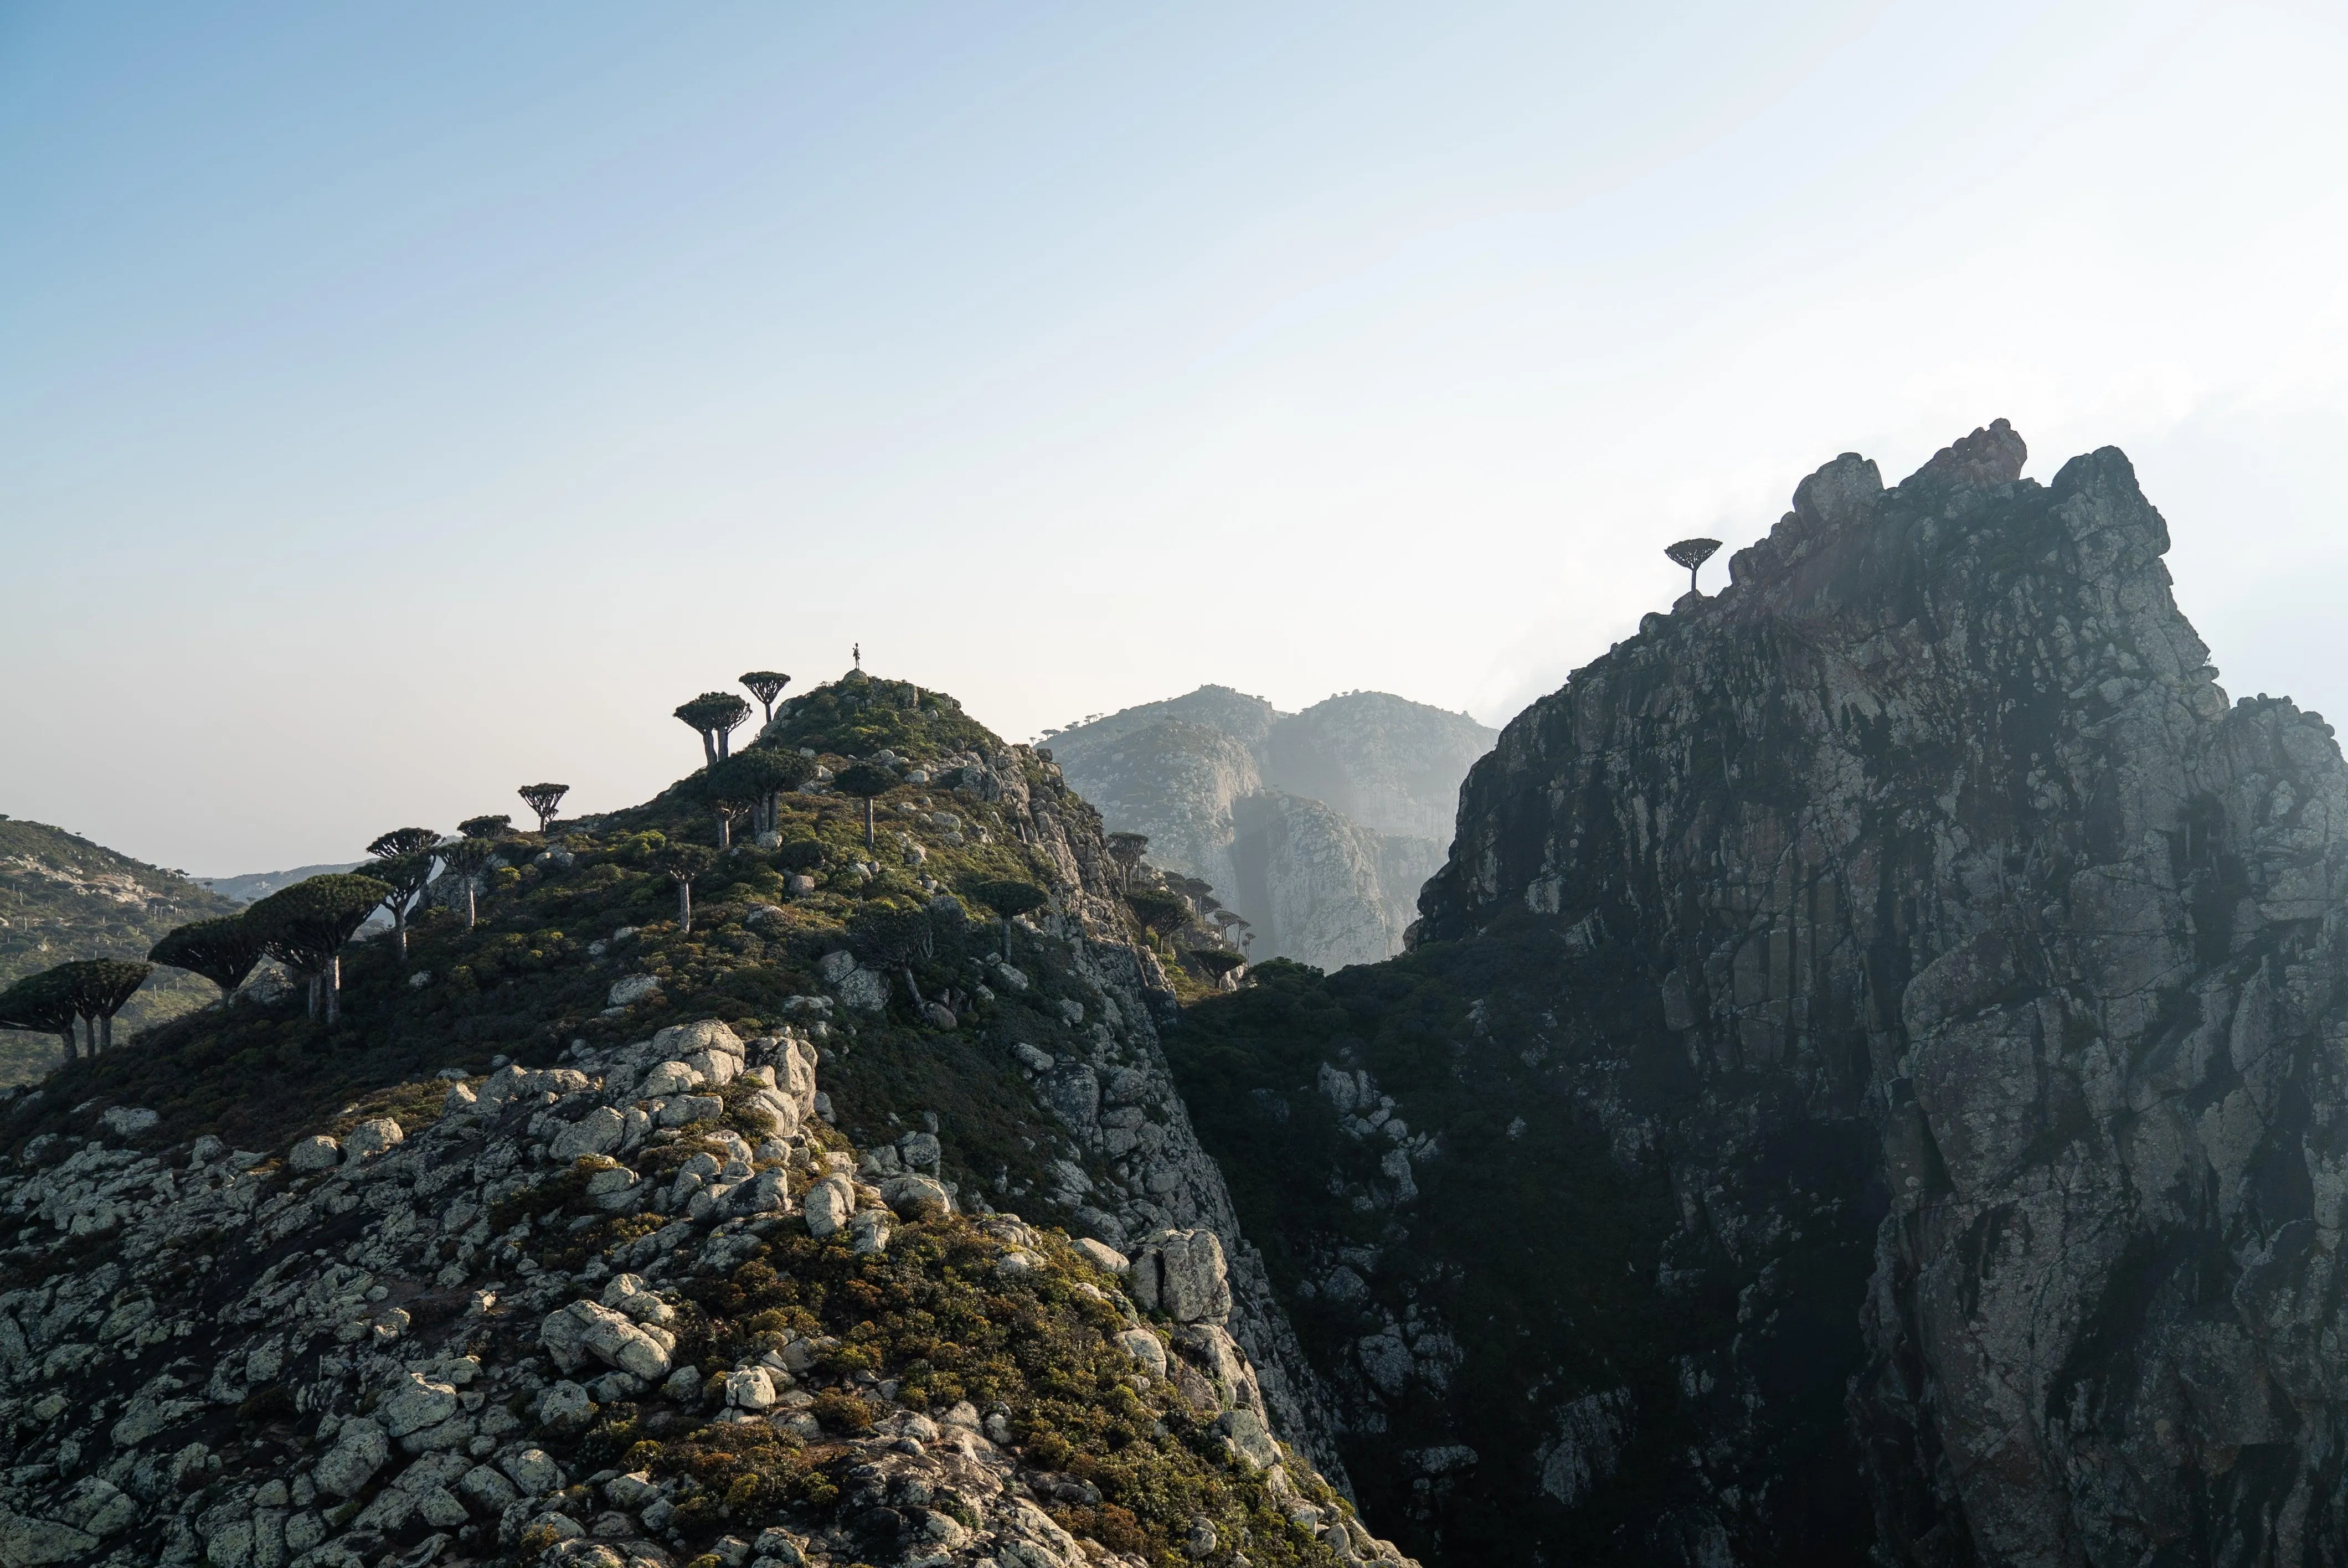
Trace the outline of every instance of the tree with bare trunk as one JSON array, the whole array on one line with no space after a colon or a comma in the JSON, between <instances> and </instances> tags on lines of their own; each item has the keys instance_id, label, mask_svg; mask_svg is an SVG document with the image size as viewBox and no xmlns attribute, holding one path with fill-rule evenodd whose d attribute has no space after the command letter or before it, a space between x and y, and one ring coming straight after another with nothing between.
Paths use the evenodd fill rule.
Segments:
<instances>
[{"instance_id":1,"label":"tree with bare trunk","mask_svg":"<svg viewBox=\"0 0 2348 1568\"><path fill-rule=\"evenodd\" d=\"M152 962L183 969L212 981L221 991L221 1004L225 1007L263 957L263 944L251 924L241 914L196 921L171 930L154 945L148 956Z\"/></svg>"},{"instance_id":2,"label":"tree with bare trunk","mask_svg":"<svg viewBox=\"0 0 2348 1568\"><path fill-rule=\"evenodd\" d=\"M1193 965L1206 973L1220 989L1233 972L1244 967L1245 959L1241 955L1226 948L1200 948L1188 950L1185 956Z\"/></svg>"},{"instance_id":3,"label":"tree with bare trunk","mask_svg":"<svg viewBox=\"0 0 2348 1568\"><path fill-rule=\"evenodd\" d=\"M408 826L380 835L366 847L374 860L368 872L389 886L392 891L382 906L392 915L401 964L405 967L408 958L407 923L431 878L440 835L436 830Z\"/></svg>"},{"instance_id":4,"label":"tree with bare trunk","mask_svg":"<svg viewBox=\"0 0 2348 1568\"><path fill-rule=\"evenodd\" d=\"M1127 894L1126 900L1144 927L1162 938L1169 938L1191 921L1194 914L1189 901L1179 895L1163 889L1145 887Z\"/></svg>"},{"instance_id":5,"label":"tree with bare trunk","mask_svg":"<svg viewBox=\"0 0 2348 1568\"><path fill-rule=\"evenodd\" d=\"M539 819L539 832L543 835L555 818L556 810L570 786L560 784L541 783L520 786L518 793Z\"/></svg>"},{"instance_id":6,"label":"tree with bare trunk","mask_svg":"<svg viewBox=\"0 0 2348 1568\"><path fill-rule=\"evenodd\" d=\"M1118 867L1121 886L1129 884L1132 873L1138 866L1149 841L1148 835L1132 832L1117 832L1107 835L1106 843L1110 857Z\"/></svg>"},{"instance_id":7,"label":"tree with bare trunk","mask_svg":"<svg viewBox=\"0 0 2348 1568\"><path fill-rule=\"evenodd\" d=\"M314 1018L323 999L324 1020L330 1025L339 1021L340 950L391 892L387 884L372 876L330 874L308 878L256 902L244 914L262 938L265 953L309 979Z\"/></svg>"},{"instance_id":8,"label":"tree with bare trunk","mask_svg":"<svg viewBox=\"0 0 2348 1568\"><path fill-rule=\"evenodd\" d=\"M746 721L750 712L748 704L739 697L726 692L705 692L674 710L675 717L699 733L705 747L705 764L712 767L730 754L730 733Z\"/></svg>"},{"instance_id":9,"label":"tree with bare trunk","mask_svg":"<svg viewBox=\"0 0 2348 1568\"><path fill-rule=\"evenodd\" d=\"M994 909L1001 923L1004 958L1010 958L1012 921L1020 915L1029 913L1046 905L1050 899L1044 889L1031 883L1014 879L983 881L967 888L971 897Z\"/></svg>"},{"instance_id":10,"label":"tree with bare trunk","mask_svg":"<svg viewBox=\"0 0 2348 1568\"><path fill-rule=\"evenodd\" d=\"M54 1034L61 1039L65 1061L70 1062L77 1056L75 1025L78 1015L69 986L54 968L23 978L0 991L0 1030Z\"/></svg>"},{"instance_id":11,"label":"tree with bare trunk","mask_svg":"<svg viewBox=\"0 0 2348 1568\"><path fill-rule=\"evenodd\" d=\"M89 1054L93 1057L112 1047L111 1028L113 1019L154 971L150 964L118 959L78 960L57 966L54 971L83 1021Z\"/></svg>"},{"instance_id":12,"label":"tree with bare trunk","mask_svg":"<svg viewBox=\"0 0 2348 1568\"><path fill-rule=\"evenodd\" d=\"M764 713L762 727L773 722L773 703L790 681L789 675L779 672L760 671L745 673L739 678L741 682L761 704Z\"/></svg>"},{"instance_id":13,"label":"tree with bare trunk","mask_svg":"<svg viewBox=\"0 0 2348 1568\"><path fill-rule=\"evenodd\" d=\"M868 852L875 845L875 800L900 784L897 775L886 767L871 762L857 762L843 768L834 776L833 784L840 793L863 800Z\"/></svg>"},{"instance_id":14,"label":"tree with bare trunk","mask_svg":"<svg viewBox=\"0 0 2348 1568\"><path fill-rule=\"evenodd\" d=\"M498 851L498 841L489 836L471 835L461 837L438 845L436 851L447 875L458 878L463 893L467 930L470 931L477 927L479 876Z\"/></svg>"},{"instance_id":15,"label":"tree with bare trunk","mask_svg":"<svg viewBox=\"0 0 2348 1568\"><path fill-rule=\"evenodd\" d=\"M695 879L708 870L715 861L715 854L705 846L690 844L668 845L658 852L657 862L678 888L680 933L689 933L692 927L692 891Z\"/></svg>"},{"instance_id":16,"label":"tree with bare trunk","mask_svg":"<svg viewBox=\"0 0 2348 1568\"><path fill-rule=\"evenodd\" d=\"M1697 592L1697 574L1701 566L1721 548L1721 540L1697 538L1678 541L1667 547L1664 553L1675 563L1689 569L1691 575L1690 592Z\"/></svg>"}]
</instances>

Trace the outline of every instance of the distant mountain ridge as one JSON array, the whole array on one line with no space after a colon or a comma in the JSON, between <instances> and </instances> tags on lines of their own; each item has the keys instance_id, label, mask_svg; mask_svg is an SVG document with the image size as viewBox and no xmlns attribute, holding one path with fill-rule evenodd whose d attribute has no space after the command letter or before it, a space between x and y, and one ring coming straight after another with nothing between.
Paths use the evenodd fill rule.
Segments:
<instances>
[{"instance_id":1,"label":"distant mountain ridge","mask_svg":"<svg viewBox=\"0 0 2348 1568\"><path fill-rule=\"evenodd\" d=\"M249 904L281 889L316 876L349 872L357 868L363 862L317 864L277 871L244 874L228 876L194 878L199 886L237 905Z\"/></svg>"},{"instance_id":2,"label":"distant mountain ridge","mask_svg":"<svg viewBox=\"0 0 2348 1568\"><path fill-rule=\"evenodd\" d=\"M1423 882L1445 861L1460 781L1498 734L1473 719L1384 692L1348 692L1292 714L1228 687L1208 685L1183 696L1123 710L1050 736L1052 752L1073 784L1101 810L1110 828L1148 834L1152 863L1206 881L1252 926L1251 958L1288 957L1325 968L1381 959L1398 950Z\"/></svg>"}]
</instances>

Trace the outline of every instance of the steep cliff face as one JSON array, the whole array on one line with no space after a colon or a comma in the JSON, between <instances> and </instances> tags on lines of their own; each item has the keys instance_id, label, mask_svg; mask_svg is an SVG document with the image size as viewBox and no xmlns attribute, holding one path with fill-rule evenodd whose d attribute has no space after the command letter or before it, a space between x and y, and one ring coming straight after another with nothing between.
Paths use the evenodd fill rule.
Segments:
<instances>
[{"instance_id":1,"label":"steep cliff face","mask_svg":"<svg viewBox=\"0 0 2348 1568\"><path fill-rule=\"evenodd\" d=\"M1209 882L1253 927L1252 958L1286 957L1326 968L1375 961L1397 951L1422 883L1443 861L1459 784L1469 763L1488 750L1494 733L1468 718L1381 693L1347 692L1292 715L1226 688L1206 687L1183 697L1133 708L1053 736L1052 752L1075 785L1100 806L1110 827L1148 834L1153 864Z\"/></svg>"},{"instance_id":2,"label":"steep cliff face","mask_svg":"<svg viewBox=\"0 0 2348 1568\"><path fill-rule=\"evenodd\" d=\"M1951 446L1894 490L1850 455L1813 474L1717 598L1688 597L1515 720L1466 784L1452 858L1426 889L1414 951L1387 967L1210 1004L1176 1053L1196 1114L1344 1406L1366 1505L1452 1562L1472 1540L1541 1559L2072 1563L2333 1562L2343 1522L2338 1241L2347 1156L2348 1005L2342 953L2348 777L2327 724L2280 700L2230 703L2168 590L2166 526L2115 449L2072 459L2048 485L2019 479L2024 444L2003 422ZM1355 1213L1268 1188L1241 1145L1277 1121L1292 1160L1316 1139Z\"/></svg>"}]
</instances>

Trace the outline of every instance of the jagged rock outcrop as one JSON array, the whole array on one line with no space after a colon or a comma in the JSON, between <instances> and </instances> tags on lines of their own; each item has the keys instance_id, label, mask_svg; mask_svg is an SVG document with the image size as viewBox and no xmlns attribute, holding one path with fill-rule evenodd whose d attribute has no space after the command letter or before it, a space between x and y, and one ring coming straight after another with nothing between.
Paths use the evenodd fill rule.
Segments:
<instances>
[{"instance_id":1,"label":"jagged rock outcrop","mask_svg":"<svg viewBox=\"0 0 2348 1568\"><path fill-rule=\"evenodd\" d=\"M1054 735L1050 750L1075 786L1102 809L1110 827L1148 834L1153 864L1210 883L1227 905L1253 924L1252 958L1286 957L1328 968L1376 960L1398 950L1422 882L1442 864L1459 784L1468 764L1488 748L1494 733L1469 718L1375 692L1342 694L1292 715L1226 688L1209 686L1183 697L1129 709Z\"/></svg>"},{"instance_id":2,"label":"jagged rock outcrop","mask_svg":"<svg viewBox=\"0 0 2348 1568\"><path fill-rule=\"evenodd\" d=\"M1200 1009L1203 1042L1177 1050L1192 1102L1352 1429L1344 1447L1371 1514L1449 1561L1490 1560L1498 1513L1523 1522L1497 1550L1598 1561L2071 1564L2333 1563L2348 1518L2337 1252L2348 1166L2347 772L2328 724L2279 699L2228 700L2169 591L2167 528L2116 449L2073 458L2046 484L2022 479L2023 441L2002 422L1953 445L1893 490L1856 455L1819 469L1716 597L1688 596L1512 722L1464 786L1457 842L1404 959L1271 1004L1235 996ZM1271 1122L1290 1165L1313 1147L1367 1221L1334 1204L1308 1222L1258 1210L1243 1143ZM1384 1130L1357 1127L1365 1087L1428 1146L1382 1177ZM1496 1194L1548 1194L1511 1235L1489 1223ZM1462 1355L1432 1371L1416 1348L1447 1333Z\"/></svg>"}]
</instances>

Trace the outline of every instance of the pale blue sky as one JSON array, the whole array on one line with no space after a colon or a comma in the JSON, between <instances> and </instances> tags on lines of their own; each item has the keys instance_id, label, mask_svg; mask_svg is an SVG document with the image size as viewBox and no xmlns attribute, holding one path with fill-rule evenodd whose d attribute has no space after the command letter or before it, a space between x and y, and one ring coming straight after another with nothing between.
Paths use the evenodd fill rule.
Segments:
<instances>
[{"instance_id":1,"label":"pale blue sky","mask_svg":"<svg viewBox=\"0 0 2348 1568\"><path fill-rule=\"evenodd\" d=\"M948 688L1006 735L1220 681L1296 708L1340 689L1384 688L1500 723L1676 591L1661 544L1699 529L1741 544L1773 522L1802 473L1849 448L1902 476L1945 440L2002 415L2024 432L2041 478L2075 450L2121 444L2171 522L2179 589L2236 693L2269 689L2348 713L2348 619L2336 614L2348 435L2348 39L2338 5L1282 6L0 5L0 805L206 875L351 856L381 828L509 808L525 779L567 778L581 810L641 799L698 757L670 707L755 665L829 679L860 639L878 670Z\"/></svg>"}]
</instances>

